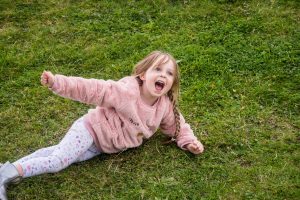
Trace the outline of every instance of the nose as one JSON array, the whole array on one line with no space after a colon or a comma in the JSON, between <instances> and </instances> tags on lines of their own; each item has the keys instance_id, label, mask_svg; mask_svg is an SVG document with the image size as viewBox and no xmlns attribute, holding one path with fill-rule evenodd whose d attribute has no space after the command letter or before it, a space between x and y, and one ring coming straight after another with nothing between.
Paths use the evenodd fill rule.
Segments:
<instances>
[{"instance_id":1,"label":"nose","mask_svg":"<svg viewBox=\"0 0 300 200\"><path fill-rule=\"evenodd\" d=\"M166 73L165 72L161 72L160 77L161 77L165 78L166 77Z\"/></svg>"}]
</instances>

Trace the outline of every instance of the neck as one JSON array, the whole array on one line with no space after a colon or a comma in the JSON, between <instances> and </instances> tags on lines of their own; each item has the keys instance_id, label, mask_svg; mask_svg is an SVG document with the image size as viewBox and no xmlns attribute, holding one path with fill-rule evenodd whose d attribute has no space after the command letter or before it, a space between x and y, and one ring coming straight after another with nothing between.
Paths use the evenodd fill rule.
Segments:
<instances>
[{"instance_id":1,"label":"neck","mask_svg":"<svg viewBox=\"0 0 300 200\"><path fill-rule=\"evenodd\" d=\"M146 102L146 104L151 106L155 104L158 99L158 97L154 97L150 95L150 94L145 91L147 89L142 86L140 87L140 91L141 99L142 99L145 104Z\"/></svg>"}]
</instances>

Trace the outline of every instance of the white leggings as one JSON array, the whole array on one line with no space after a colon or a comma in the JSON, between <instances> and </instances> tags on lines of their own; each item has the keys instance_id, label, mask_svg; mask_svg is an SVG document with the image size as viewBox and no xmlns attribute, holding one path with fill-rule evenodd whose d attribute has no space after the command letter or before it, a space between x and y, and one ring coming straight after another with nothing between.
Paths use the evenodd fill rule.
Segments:
<instances>
[{"instance_id":1,"label":"white leggings","mask_svg":"<svg viewBox=\"0 0 300 200\"><path fill-rule=\"evenodd\" d=\"M24 173L23 177L25 178L46 173L54 173L60 171L73 163L79 162L90 159L95 156L99 155L101 152L98 150L93 142L93 138L92 137L84 125L83 118L76 120L65 136L58 145L40 149L31 154L20 159L13 163L15 166L20 164L22 168Z\"/></svg>"}]
</instances>

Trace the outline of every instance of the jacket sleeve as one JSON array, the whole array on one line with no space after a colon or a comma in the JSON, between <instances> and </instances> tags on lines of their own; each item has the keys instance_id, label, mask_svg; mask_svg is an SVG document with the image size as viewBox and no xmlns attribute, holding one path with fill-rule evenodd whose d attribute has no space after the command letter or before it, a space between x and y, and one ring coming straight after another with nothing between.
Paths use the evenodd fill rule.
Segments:
<instances>
[{"instance_id":1,"label":"jacket sleeve","mask_svg":"<svg viewBox=\"0 0 300 200\"><path fill-rule=\"evenodd\" d=\"M192 129L191 129L189 124L185 122L185 120L181 113L180 116L180 132L177 138L177 145L182 149L187 150L184 146L195 141L197 141L197 139L193 133ZM163 133L171 137L175 135L176 127L175 118L172 105L170 102L170 104L162 121L160 125L160 128Z\"/></svg>"},{"instance_id":2,"label":"jacket sleeve","mask_svg":"<svg viewBox=\"0 0 300 200\"><path fill-rule=\"evenodd\" d=\"M126 88L122 82L118 82L110 80L106 81L104 80L90 79L86 79L78 77L69 77L61 75L55 75L55 78L53 86L50 89L56 94L63 97L82 102L87 104L91 104L106 107L119 107L126 98Z\"/></svg>"}]
</instances>

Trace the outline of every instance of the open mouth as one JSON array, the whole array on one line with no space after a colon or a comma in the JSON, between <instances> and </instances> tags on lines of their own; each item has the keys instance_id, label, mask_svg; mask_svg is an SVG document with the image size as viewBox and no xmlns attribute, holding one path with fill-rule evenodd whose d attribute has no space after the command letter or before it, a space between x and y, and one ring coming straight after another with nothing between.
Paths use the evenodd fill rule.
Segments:
<instances>
[{"instance_id":1,"label":"open mouth","mask_svg":"<svg viewBox=\"0 0 300 200\"><path fill-rule=\"evenodd\" d=\"M155 85L156 90L160 91L164 88L165 84L163 81L157 81L156 80Z\"/></svg>"}]
</instances>

